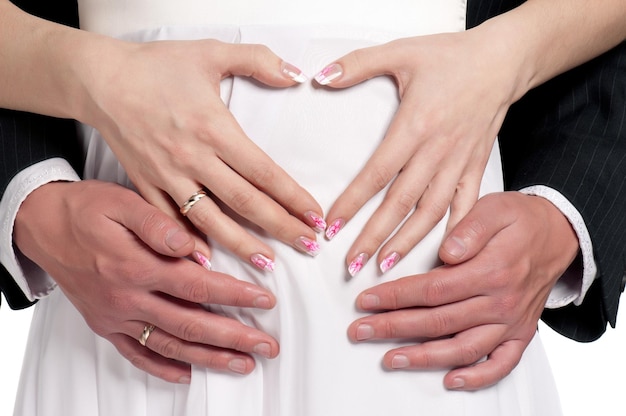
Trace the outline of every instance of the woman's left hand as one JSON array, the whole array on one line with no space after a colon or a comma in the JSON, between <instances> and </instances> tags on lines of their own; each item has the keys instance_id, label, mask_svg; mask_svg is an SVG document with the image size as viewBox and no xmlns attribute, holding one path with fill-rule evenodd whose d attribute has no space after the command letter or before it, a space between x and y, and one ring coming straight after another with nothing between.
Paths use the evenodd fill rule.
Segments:
<instances>
[{"instance_id":1,"label":"woman's left hand","mask_svg":"<svg viewBox=\"0 0 626 416\"><path fill-rule=\"evenodd\" d=\"M497 134L508 108L517 96L515 75L509 69L496 65L500 58L498 51L488 50L482 37L468 31L402 39L378 46L353 51L327 67L315 78L320 84L335 88L346 88L380 75L390 75L397 82L401 103L383 141L363 169L334 204L327 216L329 239L373 196L392 182L385 199L366 225L347 254L348 264L365 254L370 259L403 220L407 221L382 248L378 255L378 262L384 272L418 243L444 216L450 207L449 228L459 221L477 201L482 176Z\"/></svg>"}]
</instances>

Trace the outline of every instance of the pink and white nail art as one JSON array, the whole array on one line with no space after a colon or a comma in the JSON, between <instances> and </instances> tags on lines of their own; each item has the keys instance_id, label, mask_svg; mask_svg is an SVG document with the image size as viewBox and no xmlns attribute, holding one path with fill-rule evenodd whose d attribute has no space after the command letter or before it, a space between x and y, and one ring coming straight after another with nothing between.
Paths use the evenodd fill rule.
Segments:
<instances>
[{"instance_id":1,"label":"pink and white nail art","mask_svg":"<svg viewBox=\"0 0 626 416\"><path fill-rule=\"evenodd\" d=\"M321 216L316 213L312 211L309 211L304 215L310 219L310 220L314 225L314 230L317 232L321 232L325 230L327 225L325 221Z\"/></svg>"},{"instance_id":2,"label":"pink and white nail art","mask_svg":"<svg viewBox=\"0 0 626 416\"><path fill-rule=\"evenodd\" d=\"M343 74L343 68L338 63L333 63L326 67L315 76L315 80L321 85L327 85L329 84L338 78Z\"/></svg>"},{"instance_id":3,"label":"pink and white nail art","mask_svg":"<svg viewBox=\"0 0 626 416\"><path fill-rule=\"evenodd\" d=\"M275 262L260 253L256 253L251 256L250 261L257 267L262 270L269 271L271 272L275 270Z\"/></svg>"},{"instance_id":4,"label":"pink and white nail art","mask_svg":"<svg viewBox=\"0 0 626 416\"><path fill-rule=\"evenodd\" d=\"M383 274L396 265L400 258L399 254L395 252L393 252L384 259L383 260L380 264L380 269Z\"/></svg>"},{"instance_id":5,"label":"pink and white nail art","mask_svg":"<svg viewBox=\"0 0 626 416\"><path fill-rule=\"evenodd\" d=\"M342 229L346 222L342 219L338 219L334 221L333 221L331 225L326 229L326 233L325 234L327 239L330 240L336 236L338 232Z\"/></svg>"},{"instance_id":6,"label":"pink and white nail art","mask_svg":"<svg viewBox=\"0 0 626 416\"><path fill-rule=\"evenodd\" d=\"M301 251L314 257L318 254L320 250L320 246L317 242L306 237L299 237L294 244L296 248L300 249Z\"/></svg>"},{"instance_id":7,"label":"pink and white nail art","mask_svg":"<svg viewBox=\"0 0 626 416\"><path fill-rule=\"evenodd\" d=\"M354 259L353 259L348 268L348 270L349 274L353 277L362 269L369 259L369 256L365 253L361 253Z\"/></svg>"},{"instance_id":8,"label":"pink and white nail art","mask_svg":"<svg viewBox=\"0 0 626 416\"><path fill-rule=\"evenodd\" d=\"M192 255L195 261L209 271L212 270L212 265L208 258L201 253L197 251L194 251Z\"/></svg>"}]
</instances>

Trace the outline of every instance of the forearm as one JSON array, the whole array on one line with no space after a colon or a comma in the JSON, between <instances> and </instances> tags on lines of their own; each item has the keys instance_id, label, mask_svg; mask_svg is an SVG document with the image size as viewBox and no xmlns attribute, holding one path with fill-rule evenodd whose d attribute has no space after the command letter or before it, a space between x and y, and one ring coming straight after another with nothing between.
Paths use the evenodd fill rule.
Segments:
<instances>
[{"instance_id":1,"label":"forearm","mask_svg":"<svg viewBox=\"0 0 626 416\"><path fill-rule=\"evenodd\" d=\"M28 14L6 0L0 0L0 107L9 108L60 117L78 119L84 122L89 107L90 91L94 81L109 82L109 79L102 79L96 73L98 60L106 60L115 68L118 49L123 43L110 38L90 33L48 21Z\"/></svg>"},{"instance_id":2,"label":"forearm","mask_svg":"<svg viewBox=\"0 0 626 416\"><path fill-rule=\"evenodd\" d=\"M472 30L479 36L485 46L483 50L493 64L494 57L507 65L501 68L510 68L514 86L512 101L516 101L531 89L568 70L592 59L617 45L626 38L626 2L619 0L608 0L600 3L589 0L528 0L518 7L508 12L492 18Z\"/></svg>"}]
</instances>

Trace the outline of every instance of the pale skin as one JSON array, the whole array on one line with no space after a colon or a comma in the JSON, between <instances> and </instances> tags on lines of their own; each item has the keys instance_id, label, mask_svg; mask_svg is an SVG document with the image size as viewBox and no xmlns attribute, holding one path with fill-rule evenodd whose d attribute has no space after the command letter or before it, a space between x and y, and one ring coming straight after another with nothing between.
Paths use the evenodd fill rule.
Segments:
<instances>
[{"instance_id":1,"label":"pale skin","mask_svg":"<svg viewBox=\"0 0 626 416\"><path fill-rule=\"evenodd\" d=\"M358 51L339 60L345 72L330 87L347 87L376 75L391 74L397 79L403 101L385 142L326 217L349 220L362 204L403 169L383 205L364 230L347 257L363 252L375 253L392 228L417 204L420 215L412 215L408 224L379 251L379 262L390 252L406 253L441 217L446 207L452 203L454 225L475 202L478 184L491 145L509 105L534 86L614 46L626 36L623 24L626 6L620 1L607 2L601 9L589 1L549 1L535 0L474 30L463 33L402 40L369 50ZM154 109L154 119L163 121L150 146L135 142L150 136L145 126L135 125L132 103L111 102L121 96L110 90L107 80L117 75L118 62L124 62L129 87L161 94L163 82L155 89L132 82L141 73L144 63L131 57L160 61L170 53L196 63L208 52L196 53L205 47L215 54L218 63L205 79L192 71L188 79L177 74L176 79L198 80L188 93L215 91L221 78L235 74L252 75L269 84L287 87L295 83L280 72L281 60L263 48L249 46L252 62L233 64L230 55L243 55L228 46L213 42L130 45L94 35L59 28L22 16L6 1L0 2L0 16L15 16L0 31L24 30L24 36L0 36L0 49L20 59L0 61L0 72L13 81L1 85L0 105L8 107L79 119L100 128L116 153L138 155L151 148L153 160L130 176L145 196L160 207L173 212L160 190L167 192L178 205L202 183L223 183L216 179L202 179L194 169L193 156L198 154L197 131L218 131L209 123L198 130L193 108L186 108L181 120L160 110L176 108L175 94L148 101L171 103ZM226 203L241 201L241 195L254 197L252 206L264 201L276 216L257 218L250 212L251 219L288 244L300 235L315 237L303 215L310 210L320 212L316 203L277 167L275 171L274 181L259 181L254 173L239 172L231 178L238 195L219 194ZM487 362L510 370L519 359L521 342L507 344L508 340L528 340L530 331L537 323L518 324L526 309L518 307L504 324L511 324L511 331L492 331L493 316L484 316L481 321L439 330L458 333L454 339L476 340L478 331L485 331L494 350L484 346L474 348L492 356ZM271 256L265 245L239 229L205 199L204 213L190 218L199 228L246 259L258 252ZM558 275L547 277L517 270L513 264L505 265L513 276L506 287L484 288L483 292L498 296L523 296L530 311L543 306L532 300L546 298L546 284L530 285L536 293L524 297L514 280L555 281ZM456 370L446 377L447 387L476 388L493 383L508 371L493 372L485 365ZM206 104L224 117L231 133L253 150L245 166L272 166L271 162L245 138L227 112L223 111L216 99ZM204 164L213 157L217 166L232 153L229 142L209 134L200 142L211 147L200 155ZM89 58L94 49L111 56L111 68L95 67L102 55L78 62L57 45L72 45L73 54ZM395 292L378 288L381 305L395 305L394 293L416 280L410 277L391 284ZM389 329L402 326L402 317L397 314L372 315L371 319L387 319ZM444 145L424 158L418 151L430 141ZM550 269L556 273L574 257L568 252ZM407 144L415 154L398 164L395 154L399 148L406 155ZM433 298L428 303L430 313L438 315L437 305L451 300ZM43 56L49 64L47 73L40 73L42 65L25 65ZM426 367L418 347L410 367ZM471 49L475 50L460 72L455 57L469 55ZM422 298L402 302L405 307L422 306ZM404 63L397 60L410 48L413 61ZM453 304L458 314L472 303L459 301ZM186 195L171 195L180 191L180 183L190 184ZM498 239L492 239L511 250L511 239ZM558 235L571 236L571 229L559 226ZM394 332L410 338L421 330ZM372 53L384 53L389 59L377 59L374 65ZM169 73L157 74L151 69L150 75L166 81ZM479 267L479 255L463 267ZM284 208L266 197L293 203ZM255 68L269 60L268 73ZM429 366L445 366L441 356ZM217 218L213 223L203 225L202 218ZM462 387L452 381L461 376L465 381ZM190 138L170 143L172 136ZM414 112L427 115L418 119L410 117ZM367 179L378 178L373 189ZM20 39L17 46L5 39ZM427 178L420 183L408 177ZM290 227L275 218L288 219ZM377 65L382 61L398 68ZM437 163L421 163L434 157ZM395 335L376 333L376 338ZM384 359L389 366L393 353ZM52 42L58 47L49 49L47 42ZM287 184L283 187L270 187L276 183ZM170 151L182 157L170 158ZM536 22L529 31L527 22ZM283 196L280 189L292 190ZM128 106L120 115L115 111ZM175 171L171 184L166 181ZM183 60L167 58L169 63ZM498 345L516 347L497 349ZM238 212L246 213L245 204Z\"/></svg>"}]
</instances>

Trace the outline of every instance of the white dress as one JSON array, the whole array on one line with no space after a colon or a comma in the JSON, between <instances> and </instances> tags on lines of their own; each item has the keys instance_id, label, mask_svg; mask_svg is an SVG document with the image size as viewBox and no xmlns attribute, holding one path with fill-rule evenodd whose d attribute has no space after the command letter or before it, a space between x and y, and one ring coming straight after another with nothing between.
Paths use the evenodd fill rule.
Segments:
<instances>
[{"instance_id":1,"label":"white dress","mask_svg":"<svg viewBox=\"0 0 626 416\"><path fill-rule=\"evenodd\" d=\"M362 314L353 307L357 294L368 287L406 275L427 271L437 264L437 250L445 226L441 224L393 269L382 276L372 260L354 279L348 279L344 260L347 249L382 198L382 193L364 207L332 242L321 241L321 252L315 259L275 242L251 227L251 231L265 239L276 251L276 272L262 272L218 247L213 251L212 268L271 289L278 299L277 307L270 311L212 308L276 336L282 347L278 359L257 358L256 370L244 377L194 367L190 386L165 383L140 371L123 359L109 342L93 334L59 289L37 304L16 407L16 415L76 416L101 415L333 416L426 415L559 415L560 407L550 368L537 335L512 374L495 386L475 393L445 391L442 381L445 371L385 371L380 363L385 352L401 343L391 342L352 344L345 333L349 324ZM198 0L81 0L80 5L81 23L85 29L134 40L215 38L231 42L263 43L310 76L348 51L405 36L444 31L456 31L464 29L465 0L389 0L383 5L378 2L322 0L304 5L297 2L230 0L220 7ZM223 98L250 137L315 197L326 211L376 148L399 102L393 81L381 76L347 90L335 91L314 88L310 83L283 90L263 88L242 78L223 82ZM98 133L86 128L87 164L85 175L129 185L127 177ZM483 181L482 194L502 190L500 158L495 148Z\"/></svg>"}]
</instances>

